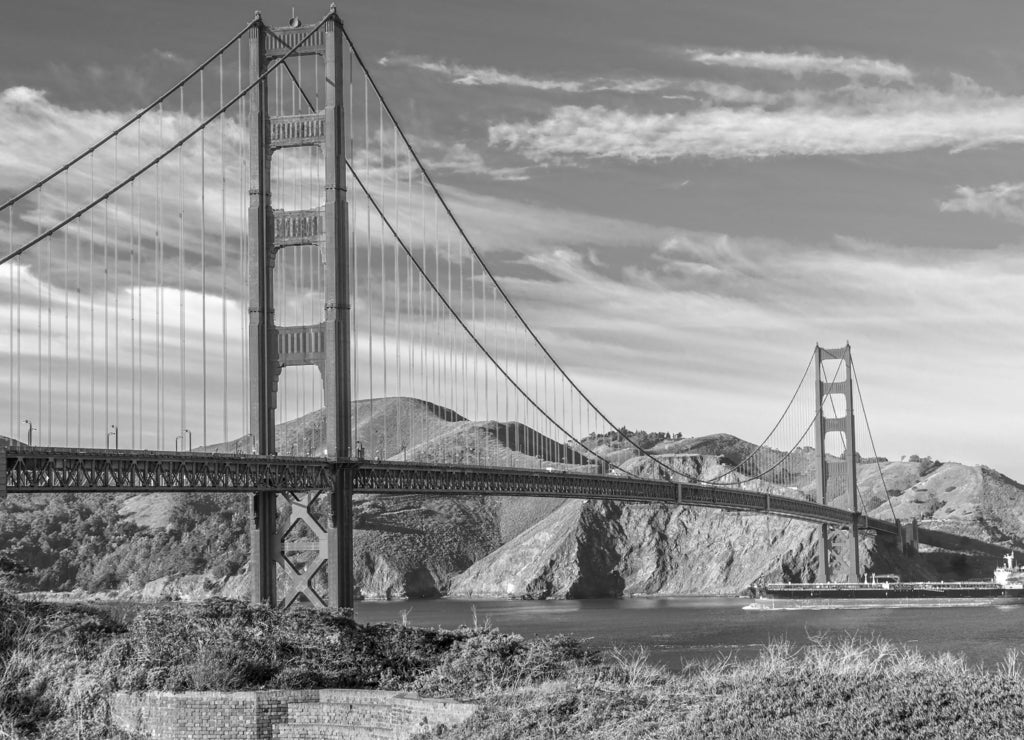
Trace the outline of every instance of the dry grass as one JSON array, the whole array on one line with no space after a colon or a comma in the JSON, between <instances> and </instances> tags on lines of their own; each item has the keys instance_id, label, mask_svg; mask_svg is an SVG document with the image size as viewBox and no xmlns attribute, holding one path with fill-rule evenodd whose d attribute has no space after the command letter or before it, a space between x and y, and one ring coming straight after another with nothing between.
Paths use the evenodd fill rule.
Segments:
<instances>
[{"instance_id":1,"label":"dry grass","mask_svg":"<svg viewBox=\"0 0 1024 740\"><path fill-rule=\"evenodd\" d=\"M556 680L524 680L505 685L493 682L482 691L465 697L481 702L482 708L467 724L454 729L450 737L495 740L506 738L589 738L615 740L630 738L808 738L1018 738L1024 736L1024 713L1019 710L1024 681L1015 650L993 672L971 667L958 655L929 656L882 640L848 638L836 641L821 639L799 650L785 641L766 646L757 660L742 662L725 659L686 667L681 675L651 665L643 654L614 652L599 665L575 665Z\"/></svg>"}]
</instances>

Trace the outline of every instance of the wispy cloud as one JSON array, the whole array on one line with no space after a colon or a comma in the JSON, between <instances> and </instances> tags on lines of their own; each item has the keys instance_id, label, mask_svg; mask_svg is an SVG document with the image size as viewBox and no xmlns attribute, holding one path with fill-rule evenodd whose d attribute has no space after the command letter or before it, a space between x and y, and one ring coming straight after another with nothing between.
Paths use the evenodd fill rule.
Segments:
<instances>
[{"instance_id":1,"label":"wispy cloud","mask_svg":"<svg viewBox=\"0 0 1024 740\"><path fill-rule=\"evenodd\" d=\"M718 103L742 105L755 105L762 106L776 104L783 100L785 96L775 93L749 88L739 85L716 81L702 80L696 80L686 84L685 89L695 95L679 96L664 95L663 98L684 97L692 99L698 96L713 104Z\"/></svg>"},{"instance_id":2,"label":"wispy cloud","mask_svg":"<svg viewBox=\"0 0 1024 740\"><path fill-rule=\"evenodd\" d=\"M954 197L941 203L939 208L943 212L963 212L986 215L1018 223L1024 223L1024 183L1007 183L1003 182L985 188L977 189L967 186L961 186L956 189Z\"/></svg>"},{"instance_id":3,"label":"wispy cloud","mask_svg":"<svg viewBox=\"0 0 1024 740\"><path fill-rule=\"evenodd\" d=\"M682 113L642 113L603 106L560 106L542 120L498 123L489 128L490 145L506 146L537 162L575 157L592 158L616 157L636 161L692 157L731 158L762 158L789 155L850 155L913 151L943 147L958 151L988 144L1024 141L1024 97L1006 97L962 77L955 77L948 90L922 86L899 90L858 85L822 92L805 91L783 107L767 110L758 105L739 107L716 105Z\"/></svg>"},{"instance_id":4,"label":"wispy cloud","mask_svg":"<svg viewBox=\"0 0 1024 740\"><path fill-rule=\"evenodd\" d=\"M798 79L807 74L836 74L852 79L871 77L883 82L911 82L914 74L905 65L883 59L860 57L829 56L816 53L747 51L743 50L714 51L699 49L691 49L686 52L693 61L710 66L723 66L745 69L754 69L784 73Z\"/></svg>"},{"instance_id":5,"label":"wispy cloud","mask_svg":"<svg viewBox=\"0 0 1024 740\"><path fill-rule=\"evenodd\" d=\"M153 53L156 58L162 62L170 63L180 65L186 65L188 61L176 53L172 51L154 48Z\"/></svg>"},{"instance_id":6,"label":"wispy cloud","mask_svg":"<svg viewBox=\"0 0 1024 740\"><path fill-rule=\"evenodd\" d=\"M428 160L428 164L431 169L461 174L482 175L496 180L507 181L519 181L529 179L528 167L495 167L487 164L480 153L471 149L464 143L459 142L444 150L442 156Z\"/></svg>"},{"instance_id":7,"label":"wispy cloud","mask_svg":"<svg viewBox=\"0 0 1024 740\"><path fill-rule=\"evenodd\" d=\"M555 91L569 93L580 93L609 91L633 94L658 91L672 85L671 81L658 78L633 79L625 78L589 78L580 80L530 77L489 67L474 67L452 62L433 60L424 57L403 55L380 58L379 63L383 66L403 66L441 74L451 80L454 84L468 86L506 86L527 88L544 91Z\"/></svg>"}]
</instances>

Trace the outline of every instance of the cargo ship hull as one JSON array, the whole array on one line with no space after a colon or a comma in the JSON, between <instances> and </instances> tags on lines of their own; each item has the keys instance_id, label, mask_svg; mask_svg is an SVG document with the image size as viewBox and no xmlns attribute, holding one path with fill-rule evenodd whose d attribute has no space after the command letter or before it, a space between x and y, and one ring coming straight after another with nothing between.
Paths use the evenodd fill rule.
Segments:
<instances>
[{"instance_id":1,"label":"cargo ship hull","mask_svg":"<svg viewBox=\"0 0 1024 740\"><path fill-rule=\"evenodd\" d=\"M869 608L949 606L980 606L1024 604L1024 588L1010 587L992 582L912 582L906 583L776 584L769 584L761 588L754 602L746 608L771 610L782 609Z\"/></svg>"}]
</instances>

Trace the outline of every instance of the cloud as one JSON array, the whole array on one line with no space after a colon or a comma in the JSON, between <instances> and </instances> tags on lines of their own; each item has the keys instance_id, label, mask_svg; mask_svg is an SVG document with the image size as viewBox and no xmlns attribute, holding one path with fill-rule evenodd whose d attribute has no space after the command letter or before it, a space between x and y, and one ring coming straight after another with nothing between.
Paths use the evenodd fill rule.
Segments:
<instances>
[{"instance_id":1,"label":"cloud","mask_svg":"<svg viewBox=\"0 0 1024 740\"><path fill-rule=\"evenodd\" d=\"M807 74L837 74L855 80L870 76L881 82L912 82L914 73L904 65L887 60L860 57L827 56L816 53L750 51L734 50L720 52L698 49L689 49L686 53L694 61L710 66L723 66L745 69L754 69L784 73L798 79Z\"/></svg>"},{"instance_id":2,"label":"cloud","mask_svg":"<svg viewBox=\"0 0 1024 740\"><path fill-rule=\"evenodd\" d=\"M962 212L987 215L1017 223L1024 223L1024 183L1013 184L1003 182L981 189L976 189L969 186L961 186L957 188L955 197L940 203L940 212Z\"/></svg>"},{"instance_id":3,"label":"cloud","mask_svg":"<svg viewBox=\"0 0 1024 740\"><path fill-rule=\"evenodd\" d=\"M764 106L778 103L786 97L784 95L751 89L740 85L706 80L697 80L686 84L685 89L707 99L712 103L717 103ZM664 98L669 99L675 97L692 98L692 96L673 96L665 95Z\"/></svg>"},{"instance_id":4,"label":"cloud","mask_svg":"<svg viewBox=\"0 0 1024 740\"><path fill-rule=\"evenodd\" d=\"M154 48L152 52L155 57L162 62L164 62L179 65L184 65L188 64L187 60L172 51L165 50Z\"/></svg>"},{"instance_id":5,"label":"cloud","mask_svg":"<svg viewBox=\"0 0 1024 740\"><path fill-rule=\"evenodd\" d=\"M448 171L461 174L483 175L501 181L520 181L529 179L528 168L524 167L494 167L487 165L480 153L470 149L466 144L459 142L445 150L441 157L430 160L427 164L430 169Z\"/></svg>"},{"instance_id":6,"label":"cloud","mask_svg":"<svg viewBox=\"0 0 1024 740\"><path fill-rule=\"evenodd\" d=\"M83 254L138 254L142 267L153 267L155 245L160 244L165 260L174 260L176 275L179 252L183 255L185 290L197 287L202 263L220 265L222 236L229 260L239 258L247 197L240 154L247 138L237 119L228 116L208 129L204 141L198 136L53 237L31 249L21 260L39 278L57 280L65 261L62 251L67 241ZM200 123L199 117L188 112L155 110L28 197L0 213L6 227L0 239L0 255L6 255L8 242L19 248L41 231L53 227L162 153ZM80 153L85 145L99 140L129 117L122 112L73 110L51 102L43 92L17 86L0 92L0 129L9 132L0 153L0 193L14 194ZM124 279L132 269L127 260L115 260L116 267L95 259L75 265L81 282L102 286L104 277L115 274ZM275 168L275 175L289 183L300 175L301 163ZM287 188L278 206L290 207L296 188Z\"/></svg>"},{"instance_id":7,"label":"cloud","mask_svg":"<svg viewBox=\"0 0 1024 740\"><path fill-rule=\"evenodd\" d=\"M589 78L581 80L535 78L499 70L493 67L479 68L416 56L397 55L389 57L383 57L379 61L382 66L404 66L440 74L449 78L454 84L466 86L506 86L527 88L544 91L556 91L570 93L582 93L608 91L633 94L657 91L670 86L672 81L656 78L634 79L620 78Z\"/></svg>"},{"instance_id":8,"label":"cloud","mask_svg":"<svg viewBox=\"0 0 1024 740\"><path fill-rule=\"evenodd\" d=\"M825 93L806 91L782 108L766 110L758 105L737 108L716 105L682 113L642 113L603 106L559 106L541 120L497 123L489 127L489 141L492 146L505 146L536 162L555 161L570 157L597 158L622 158L634 161L688 157L733 158L763 158L780 156L851 155L903 152L945 147L955 152L992 143L1019 143L1024 141L1024 98L1004 96L958 76L947 91L924 87L899 90L853 85Z\"/></svg>"}]
</instances>

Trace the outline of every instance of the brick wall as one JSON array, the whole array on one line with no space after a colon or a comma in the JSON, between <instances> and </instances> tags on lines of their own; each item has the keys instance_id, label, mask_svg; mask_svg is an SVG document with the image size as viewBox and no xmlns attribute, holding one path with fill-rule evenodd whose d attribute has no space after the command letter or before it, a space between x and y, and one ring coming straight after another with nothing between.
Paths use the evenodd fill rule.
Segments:
<instances>
[{"instance_id":1,"label":"brick wall","mask_svg":"<svg viewBox=\"0 0 1024 740\"><path fill-rule=\"evenodd\" d=\"M276 740L291 737L346 737L351 730L368 737L403 738L417 732L434 730L442 725L451 726L466 720L475 710L475 705L443 700L421 698L411 693L339 689L319 690L279 690L236 692L150 692L137 694L119 693L111 697L111 718L117 727L141 733L156 740Z\"/></svg>"}]
</instances>

